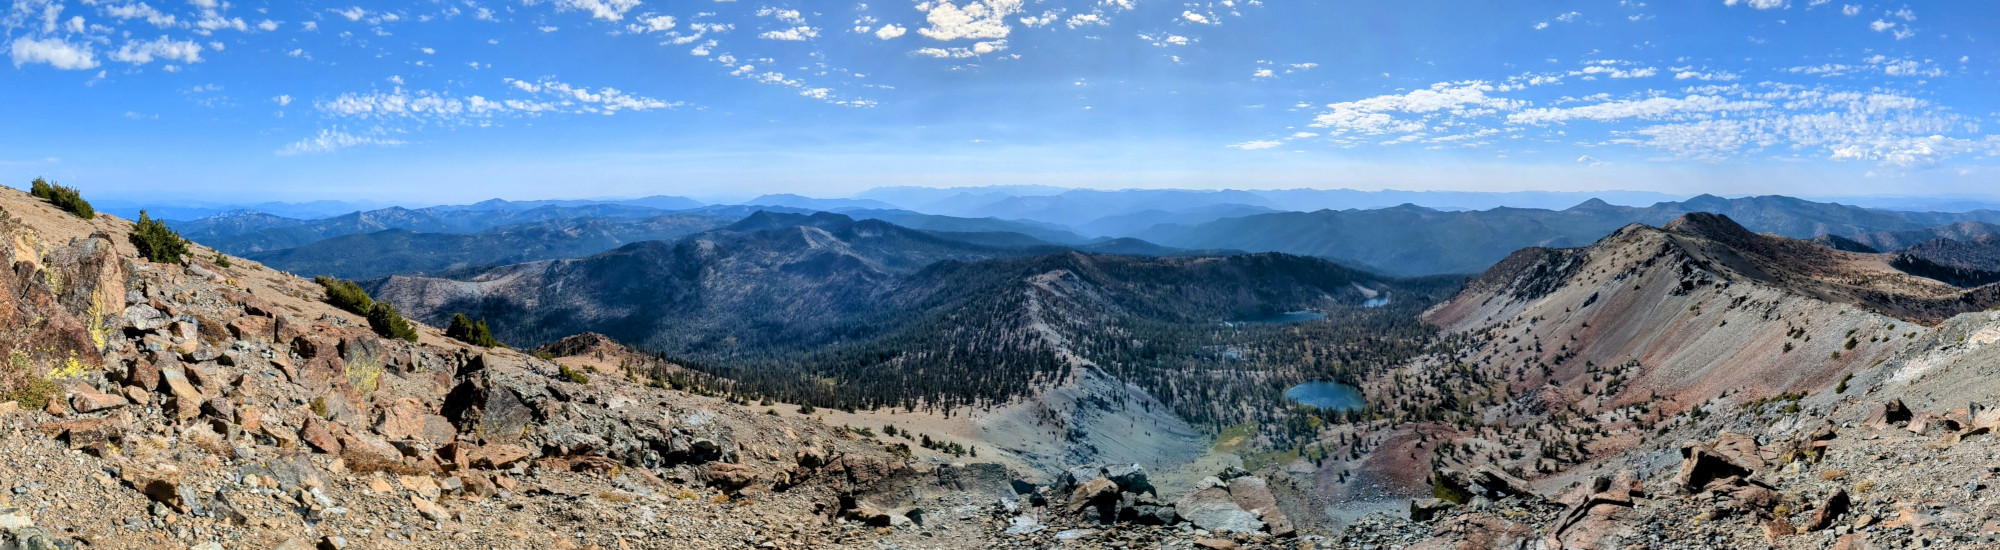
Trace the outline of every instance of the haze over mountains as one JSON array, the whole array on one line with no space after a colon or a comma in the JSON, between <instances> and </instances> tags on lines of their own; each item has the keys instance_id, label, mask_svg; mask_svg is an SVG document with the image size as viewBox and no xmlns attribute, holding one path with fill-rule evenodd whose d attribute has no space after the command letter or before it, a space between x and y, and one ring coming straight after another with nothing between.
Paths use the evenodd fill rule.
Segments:
<instances>
[{"instance_id":1,"label":"haze over mountains","mask_svg":"<svg viewBox=\"0 0 2000 550\"><path fill-rule=\"evenodd\" d=\"M588 255L633 242L673 238L729 223L760 210L790 213L831 212L954 236L960 240L1000 246L1120 246L1123 251L1160 255L1182 250L1277 252L1318 257L1389 275L1476 274L1519 248L1581 246L1629 223L1661 225L1691 211L1726 214L1751 230L1804 239L1847 239L1859 250L1894 251L1934 238L1973 239L2000 221L2000 210L1933 212L1865 208L1776 196L1725 198L1709 195L1626 207L1580 193L1463 193L1316 191L1057 190L1037 188L883 188L849 199L821 199L792 195L766 195L739 205L708 205L672 196L619 201L487 201L470 205L380 209L317 219L301 219L244 211L172 223L193 240L290 270L362 279L396 273L436 274L453 269ZM1479 210L1448 209L1404 204L1373 208L1302 210L1325 204L1365 204L1410 197L1437 204L1540 204L1576 198L1577 202L1558 208L1497 207ZM379 254L389 261L361 263L343 259ZM1643 193L1607 192L1628 201L1650 197Z\"/></svg>"}]
</instances>

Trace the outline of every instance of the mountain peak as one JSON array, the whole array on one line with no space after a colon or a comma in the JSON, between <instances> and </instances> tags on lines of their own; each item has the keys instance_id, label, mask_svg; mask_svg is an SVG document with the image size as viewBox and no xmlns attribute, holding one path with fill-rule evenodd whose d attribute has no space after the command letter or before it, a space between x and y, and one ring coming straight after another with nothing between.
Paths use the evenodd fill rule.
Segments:
<instances>
[{"instance_id":1,"label":"mountain peak","mask_svg":"<svg viewBox=\"0 0 2000 550\"><path fill-rule=\"evenodd\" d=\"M1726 215L1703 212L1692 212L1683 215L1662 227L1667 232L1722 241L1734 241L1755 235Z\"/></svg>"},{"instance_id":2,"label":"mountain peak","mask_svg":"<svg viewBox=\"0 0 2000 550\"><path fill-rule=\"evenodd\" d=\"M1571 211L1595 211L1613 208L1615 207L1602 199L1593 197L1568 209Z\"/></svg>"},{"instance_id":3,"label":"mountain peak","mask_svg":"<svg viewBox=\"0 0 2000 550\"><path fill-rule=\"evenodd\" d=\"M781 213L764 210L759 210L737 222L722 228L723 230L739 232L751 232L802 226L825 228L840 227L854 223L853 218L844 215L825 212L816 212L810 215L804 214Z\"/></svg>"}]
</instances>

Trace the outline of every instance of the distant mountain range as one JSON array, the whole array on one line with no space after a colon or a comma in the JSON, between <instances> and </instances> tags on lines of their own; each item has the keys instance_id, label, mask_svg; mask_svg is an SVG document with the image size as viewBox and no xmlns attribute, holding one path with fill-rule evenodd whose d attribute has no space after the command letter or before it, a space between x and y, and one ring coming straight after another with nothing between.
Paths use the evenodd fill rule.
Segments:
<instances>
[{"instance_id":1,"label":"distant mountain range","mask_svg":"<svg viewBox=\"0 0 2000 550\"><path fill-rule=\"evenodd\" d=\"M1273 251L1351 260L1389 274L1410 275L1481 272L1517 249L1532 247L1574 247L1586 245L1618 228L1635 223L1659 226L1691 212L1723 213L1753 231L1804 239L1833 234L1866 243L1869 236L1889 232L1933 231L1933 227L1965 222L2000 223L2000 211L1984 210L1960 213L1916 212L1879 210L1775 196L1728 199L1704 194L1686 201L1658 203L1647 207L1616 206L1596 199L1562 210L1508 208L1451 212L1409 205L1383 209L1274 213L1222 219L1201 224L1157 226L1137 235L1147 241L1183 248L1223 248L1256 252Z\"/></svg>"},{"instance_id":2,"label":"distant mountain range","mask_svg":"<svg viewBox=\"0 0 2000 550\"><path fill-rule=\"evenodd\" d=\"M357 277L402 273L435 273L445 269L591 254L634 241L683 235L647 227L643 220L684 213L729 222L760 210L785 213L836 212L858 219L879 219L910 229L946 234L959 241L1004 247L1063 245L1086 250L1143 251L1154 256L1188 250L1278 252L1319 257L1396 276L1478 273L1520 247L1579 247L1630 223L1660 225L1693 211L1726 214L1753 231L1812 240L1843 250L1892 252L1938 237L1963 241L1996 232L2000 211L1926 212L1875 209L1777 196L1725 198L1710 195L1625 207L1595 197L1562 209L1501 207L1481 210L1453 210L1406 204L1386 208L1296 211L1310 204L1412 195L1503 201L1502 194L1317 191L1068 190L1052 195L1021 195L1041 188L986 188L951 190L891 188L864 194L881 198L819 199L795 195L767 195L750 201L761 205L707 205L675 196L617 201L498 201L417 209L394 207L316 219L301 219L247 211L171 223L191 239L236 255L255 256L285 268L324 269ZM394 260L363 269L341 267L343 254L379 253ZM404 230L375 239L350 239L292 253L277 253L338 237L387 231ZM1513 193L1503 200L1527 201L1574 197L1559 193ZM429 245L458 247L462 254L422 255L409 252ZM574 220L597 219L596 228L572 234ZM487 237L419 237L414 234L465 235L492 232ZM890 202L930 201L910 210ZM1620 193L1624 199L1644 198L1644 194ZM548 242L522 242L531 235ZM708 228L681 224L691 232Z\"/></svg>"},{"instance_id":3,"label":"distant mountain range","mask_svg":"<svg viewBox=\"0 0 2000 550\"><path fill-rule=\"evenodd\" d=\"M684 213L632 219L606 217L557 219L498 227L474 233L429 233L397 229L337 236L292 248L248 253L243 256L279 269L308 276L327 275L350 279L365 279L397 274L441 274L470 268L584 256L634 242L671 239L719 227L733 221L731 217Z\"/></svg>"},{"instance_id":4,"label":"distant mountain range","mask_svg":"<svg viewBox=\"0 0 2000 550\"><path fill-rule=\"evenodd\" d=\"M379 296L393 300L421 320L467 310L495 320L504 340L527 343L583 331L599 332L620 340L683 351L705 350L726 337L752 349L784 344L822 332L841 333L863 329L872 321L867 314L909 299L905 278L943 265L1110 250L1129 257L1168 250L1129 241L1108 241L1076 247L1029 240L1025 246L986 244L956 237L963 234L920 231L873 219L857 219L825 212L807 215L760 212L724 227L671 241L640 242L583 258L532 262L461 273L451 279L397 276L367 283ZM774 340L767 342L746 342L761 331ZM569 304L562 308L530 307L526 304ZM1326 269L1348 271L1329 262Z\"/></svg>"},{"instance_id":5,"label":"distant mountain range","mask_svg":"<svg viewBox=\"0 0 2000 550\"><path fill-rule=\"evenodd\" d=\"M1223 322L1303 309L1359 312L1370 299L1393 295L1404 318L1455 289L1457 280L1402 281L1344 267L1321 259L1281 254L1160 257L1090 253L1059 245L999 246L970 242L872 219L859 220L832 213L802 215L761 212L725 227L669 241L644 241L582 258L532 262L460 273L451 278L394 276L362 283L375 298L393 302L411 317L433 323L460 313L486 320L502 340L518 346L537 346L579 332L594 332L687 360L756 387L760 393L843 401L867 393L910 395L904 385L925 384L916 394L1005 398L1060 377L1069 363L1054 355L1067 346L1097 354L1124 347L1139 335L1110 343L1096 337L1124 322L1149 331L1168 330L1211 336ZM1177 337L1160 340L1142 356L1213 360L1219 350L1185 344ZM925 369L966 369L947 377ZM1188 407L1213 405L1196 399Z\"/></svg>"}]
</instances>

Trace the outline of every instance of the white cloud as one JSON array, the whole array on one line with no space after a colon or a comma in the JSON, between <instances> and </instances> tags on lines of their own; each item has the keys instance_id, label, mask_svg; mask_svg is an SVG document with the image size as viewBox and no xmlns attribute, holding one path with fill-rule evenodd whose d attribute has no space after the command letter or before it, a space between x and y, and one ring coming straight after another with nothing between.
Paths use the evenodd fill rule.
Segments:
<instances>
[{"instance_id":1,"label":"white cloud","mask_svg":"<svg viewBox=\"0 0 2000 550\"><path fill-rule=\"evenodd\" d=\"M1676 80L1687 80L1692 79L1706 81L1732 81L1740 79L1740 75L1723 71L1697 71L1690 67L1674 68Z\"/></svg>"},{"instance_id":2,"label":"white cloud","mask_svg":"<svg viewBox=\"0 0 2000 550\"><path fill-rule=\"evenodd\" d=\"M327 153L358 146L397 146L406 145L404 141L390 138L371 136L357 136L339 131L322 129L318 135L291 144L274 153L281 156Z\"/></svg>"},{"instance_id":3,"label":"white cloud","mask_svg":"<svg viewBox=\"0 0 2000 550\"><path fill-rule=\"evenodd\" d=\"M1788 8L1788 2L1784 0L1725 0L1725 5L1732 6L1740 4L1747 4L1749 7L1760 10L1764 10L1780 8Z\"/></svg>"},{"instance_id":4,"label":"white cloud","mask_svg":"<svg viewBox=\"0 0 2000 550\"><path fill-rule=\"evenodd\" d=\"M38 39L23 37L14 40L11 45L11 60L17 68L25 64L44 63L61 70L84 70L94 68L99 64L89 46L73 44L58 38Z\"/></svg>"},{"instance_id":5,"label":"white cloud","mask_svg":"<svg viewBox=\"0 0 2000 550\"><path fill-rule=\"evenodd\" d=\"M1074 29L1085 26L1094 25L1103 26L1109 23L1099 14L1093 12L1088 14L1083 14L1073 15L1065 21L1065 25L1070 29Z\"/></svg>"},{"instance_id":6,"label":"white cloud","mask_svg":"<svg viewBox=\"0 0 2000 550\"><path fill-rule=\"evenodd\" d=\"M1842 10L1842 14L1846 16L1853 16L1858 15L1861 11L1862 7L1858 5L1843 5Z\"/></svg>"},{"instance_id":7,"label":"white cloud","mask_svg":"<svg viewBox=\"0 0 2000 550\"><path fill-rule=\"evenodd\" d=\"M1656 97L1637 100L1617 100L1570 108L1533 108L1510 114L1507 118L1508 123L1528 124L1565 123L1572 120L1610 121L1631 118L1649 120L1669 118L1688 113L1707 113L1723 111L1738 111L1767 108L1771 105L1763 101L1741 101L1707 95L1691 95L1684 98Z\"/></svg>"},{"instance_id":8,"label":"white cloud","mask_svg":"<svg viewBox=\"0 0 2000 550\"><path fill-rule=\"evenodd\" d=\"M1204 15L1190 11L1183 11L1182 18L1190 22L1198 24L1210 24L1213 22Z\"/></svg>"},{"instance_id":9,"label":"white cloud","mask_svg":"<svg viewBox=\"0 0 2000 550\"><path fill-rule=\"evenodd\" d=\"M918 5L920 10L928 8L926 20L930 27L918 29L919 34L941 41L964 39L983 40L995 40L1007 38L1011 30L1005 18L1022 10L1022 0L974 0L961 7L954 5L951 0L936 0L934 4L929 2Z\"/></svg>"},{"instance_id":10,"label":"white cloud","mask_svg":"<svg viewBox=\"0 0 2000 550\"><path fill-rule=\"evenodd\" d=\"M108 16L120 19L130 19L143 18L149 23L159 27L170 27L176 25L178 19L173 15L164 13L142 2L119 6L108 6L103 8L103 13Z\"/></svg>"},{"instance_id":11,"label":"white cloud","mask_svg":"<svg viewBox=\"0 0 2000 550\"><path fill-rule=\"evenodd\" d=\"M1545 21L1543 22L1539 22L1532 26L1534 30L1542 30L1547 28L1551 25Z\"/></svg>"},{"instance_id":12,"label":"white cloud","mask_svg":"<svg viewBox=\"0 0 2000 550\"><path fill-rule=\"evenodd\" d=\"M804 41L818 36L818 30L814 28L805 26L800 26L787 29L780 31L765 31L758 36L763 39L785 41Z\"/></svg>"},{"instance_id":13,"label":"white cloud","mask_svg":"<svg viewBox=\"0 0 2000 550\"><path fill-rule=\"evenodd\" d=\"M1258 78L1271 78L1275 77L1273 70L1264 68L1255 69L1252 76Z\"/></svg>"},{"instance_id":14,"label":"white cloud","mask_svg":"<svg viewBox=\"0 0 2000 550\"><path fill-rule=\"evenodd\" d=\"M1228 145L1227 147L1245 150L1256 150L1273 148L1283 146L1282 142L1265 140L1254 140L1250 141Z\"/></svg>"},{"instance_id":15,"label":"white cloud","mask_svg":"<svg viewBox=\"0 0 2000 550\"><path fill-rule=\"evenodd\" d=\"M335 13L344 17L350 21L357 21L368 15L368 10L355 6L342 10L331 10Z\"/></svg>"},{"instance_id":16,"label":"white cloud","mask_svg":"<svg viewBox=\"0 0 2000 550\"><path fill-rule=\"evenodd\" d=\"M288 106L293 100L293 98L287 94L274 97L272 100L282 106Z\"/></svg>"},{"instance_id":17,"label":"white cloud","mask_svg":"<svg viewBox=\"0 0 2000 550\"><path fill-rule=\"evenodd\" d=\"M1021 24L1027 27L1033 28L1046 26L1055 22L1065 10L1059 9L1045 11L1039 16L1025 16L1018 19Z\"/></svg>"},{"instance_id":18,"label":"white cloud","mask_svg":"<svg viewBox=\"0 0 2000 550\"><path fill-rule=\"evenodd\" d=\"M1895 23L1885 21L1878 19L1870 24L1870 28L1876 32L1882 32L1887 31L1895 27Z\"/></svg>"},{"instance_id":19,"label":"white cloud","mask_svg":"<svg viewBox=\"0 0 2000 550\"><path fill-rule=\"evenodd\" d=\"M1438 83L1427 89L1416 90L1403 94L1387 95L1326 105L1328 111L1316 116L1311 126L1330 129L1329 135L1347 133L1370 134L1419 132L1427 127L1421 120L1398 119L1390 113L1414 114L1422 118L1442 114L1464 117L1491 114L1497 111L1519 109L1525 102L1487 95L1494 87L1482 81Z\"/></svg>"},{"instance_id":20,"label":"white cloud","mask_svg":"<svg viewBox=\"0 0 2000 550\"><path fill-rule=\"evenodd\" d=\"M969 47L956 47L944 48L928 47L915 50L915 54L938 58L967 58L995 53L1005 50L1008 45L1007 40L978 41Z\"/></svg>"},{"instance_id":21,"label":"white cloud","mask_svg":"<svg viewBox=\"0 0 2000 550\"><path fill-rule=\"evenodd\" d=\"M136 64L150 63L156 58L168 61L179 61L183 63L198 63L202 61L199 54L202 50L202 46L192 41L173 41L164 35L152 41L128 41L118 50L110 53L107 57L114 61Z\"/></svg>"},{"instance_id":22,"label":"white cloud","mask_svg":"<svg viewBox=\"0 0 2000 550\"><path fill-rule=\"evenodd\" d=\"M892 24L887 24L876 30L874 34L881 40L890 40L902 36L907 32L907 28Z\"/></svg>"},{"instance_id":23,"label":"white cloud","mask_svg":"<svg viewBox=\"0 0 2000 550\"><path fill-rule=\"evenodd\" d=\"M622 20L625 13L638 6L641 2L637 0L559 0L555 2L559 10L576 10L589 12L595 18L610 21L617 21Z\"/></svg>"},{"instance_id":24,"label":"white cloud","mask_svg":"<svg viewBox=\"0 0 2000 550\"><path fill-rule=\"evenodd\" d=\"M671 15L656 15L648 14L637 18L637 24L627 26L634 32L663 32L671 30L677 26L677 20Z\"/></svg>"},{"instance_id":25,"label":"white cloud","mask_svg":"<svg viewBox=\"0 0 2000 550\"><path fill-rule=\"evenodd\" d=\"M775 18L781 22L794 25L805 25L806 23L801 12L797 10L778 9L769 7L765 7L757 10L756 15L760 17L771 17Z\"/></svg>"},{"instance_id":26,"label":"white cloud","mask_svg":"<svg viewBox=\"0 0 2000 550\"><path fill-rule=\"evenodd\" d=\"M1573 22L1580 18L1582 14L1579 12L1571 11L1560 15L1555 18L1557 21L1566 23Z\"/></svg>"}]
</instances>

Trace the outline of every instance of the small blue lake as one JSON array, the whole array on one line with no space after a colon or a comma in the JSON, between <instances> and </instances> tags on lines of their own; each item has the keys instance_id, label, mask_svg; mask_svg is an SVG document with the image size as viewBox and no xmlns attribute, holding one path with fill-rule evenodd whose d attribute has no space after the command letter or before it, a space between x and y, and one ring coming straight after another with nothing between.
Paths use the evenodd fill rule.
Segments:
<instances>
[{"instance_id":1,"label":"small blue lake","mask_svg":"<svg viewBox=\"0 0 2000 550\"><path fill-rule=\"evenodd\" d=\"M1364 407L1366 402L1361 392L1355 387L1335 382L1317 381L1303 383L1292 387L1284 393L1286 398L1298 403L1324 410L1350 410Z\"/></svg>"}]
</instances>

